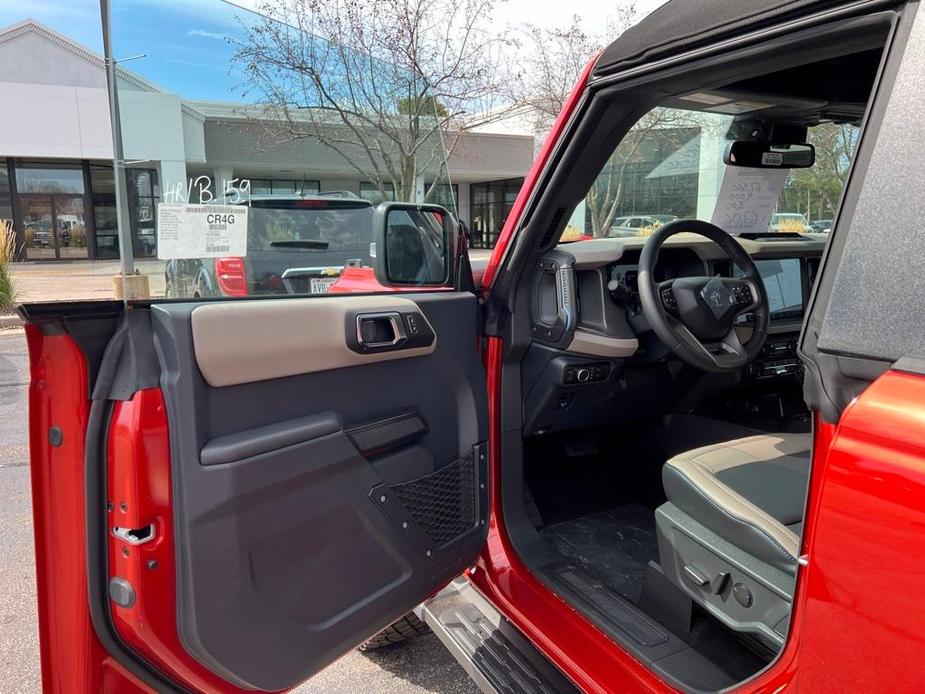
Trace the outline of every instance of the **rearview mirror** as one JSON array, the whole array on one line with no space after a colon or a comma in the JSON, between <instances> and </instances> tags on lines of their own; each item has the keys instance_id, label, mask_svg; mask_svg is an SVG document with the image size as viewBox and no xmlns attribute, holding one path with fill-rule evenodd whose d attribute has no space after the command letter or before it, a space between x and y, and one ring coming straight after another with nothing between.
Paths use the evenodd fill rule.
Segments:
<instances>
[{"instance_id":1,"label":"rearview mirror","mask_svg":"<svg viewBox=\"0 0 925 694\"><path fill-rule=\"evenodd\" d=\"M449 211L439 205L387 202L379 205L376 211L376 278L379 283L386 286L447 286L451 284L453 249L456 236L456 223Z\"/></svg>"},{"instance_id":2,"label":"rearview mirror","mask_svg":"<svg viewBox=\"0 0 925 694\"><path fill-rule=\"evenodd\" d=\"M724 163L728 166L759 168L807 168L813 166L815 159L815 150L813 145L806 143L781 144L758 141L733 141L728 145L724 157Z\"/></svg>"}]
</instances>

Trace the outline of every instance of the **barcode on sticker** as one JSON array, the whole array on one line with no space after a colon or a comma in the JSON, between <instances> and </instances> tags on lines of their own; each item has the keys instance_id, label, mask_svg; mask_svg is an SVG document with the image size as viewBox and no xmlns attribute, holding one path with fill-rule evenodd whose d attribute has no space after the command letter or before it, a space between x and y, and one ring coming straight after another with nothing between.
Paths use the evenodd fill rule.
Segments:
<instances>
[{"instance_id":1,"label":"barcode on sticker","mask_svg":"<svg viewBox=\"0 0 925 694\"><path fill-rule=\"evenodd\" d=\"M208 231L227 231L227 224L208 224Z\"/></svg>"},{"instance_id":2,"label":"barcode on sticker","mask_svg":"<svg viewBox=\"0 0 925 694\"><path fill-rule=\"evenodd\" d=\"M229 245L206 245L206 253L222 253L227 252L231 249Z\"/></svg>"}]
</instances>

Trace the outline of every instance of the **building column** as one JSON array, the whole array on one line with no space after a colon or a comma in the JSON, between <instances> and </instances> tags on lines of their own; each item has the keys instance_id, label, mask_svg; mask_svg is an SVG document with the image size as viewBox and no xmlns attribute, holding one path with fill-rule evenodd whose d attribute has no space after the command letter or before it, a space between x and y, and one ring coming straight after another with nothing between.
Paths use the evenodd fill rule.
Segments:
<instances>
[{"instance_id":1,"label":"building column","mask_svg":"<svg viewBox=\"0 0 925 694\"><path fill-rule=\"evenodd\" d=\"M457 198L456 202L457 208L456 212L459 219L464 221L467 227L471 230L471 216L470 193L470 184L467 182L461 182L457 184Z\"/></svg>"},{"instance_id":2,"label":"building column","mask_svg":"<svg viewBox=\"0 0 925 694\"><path fill-rule=\"evenodd\" d=\"M187 178L186 161L160 161L158 170L160 194L160 201L171 203L182 203L189 202L190 190L190 183Z\"/></svg>"}]
</instances>

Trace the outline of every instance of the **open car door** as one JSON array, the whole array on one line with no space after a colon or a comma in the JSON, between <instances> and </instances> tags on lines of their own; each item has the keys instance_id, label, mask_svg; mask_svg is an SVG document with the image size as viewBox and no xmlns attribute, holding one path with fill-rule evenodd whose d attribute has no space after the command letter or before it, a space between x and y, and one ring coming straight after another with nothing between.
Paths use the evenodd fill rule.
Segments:
<instances>
[{"instance_id":1,"label":"open car door","mask_svg":"<svg viewBox=\"0 0 925 694\"><path fill-rule=\"evenodd\" d=\"M485 540L487 511L487 423L485 378L478 351L479 306L474 294L454 291L450 259L441 291L245 300L30 305L25 308L32 369L30 410L43 664L47 689L86 681L86 691L123 691L129 683L163 691L276 691L291 688L394 621L472 565ZM88 643L85 660L73 644Z\"/></svg>"}]
</instances>

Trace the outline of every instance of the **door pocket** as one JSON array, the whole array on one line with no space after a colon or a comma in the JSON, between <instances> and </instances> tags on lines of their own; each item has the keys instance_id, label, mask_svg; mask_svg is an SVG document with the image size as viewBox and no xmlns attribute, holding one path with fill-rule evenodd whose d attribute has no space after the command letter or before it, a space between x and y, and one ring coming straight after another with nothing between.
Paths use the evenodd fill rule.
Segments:
<instances>
[{"instance_id":1,"label":"door pocket","mask_svg":"<svg viewBox=\"0 0 925 694\"><path fill-rule=\"evenodd\" d=\"M431 473L406 482L378 485L371 490L369 498L408 538L411 543L427 558L432 558L451 548L459 541L485 526L487 513L487 446L480 443L467 455Z\"/></svg>"}]
</instances>

